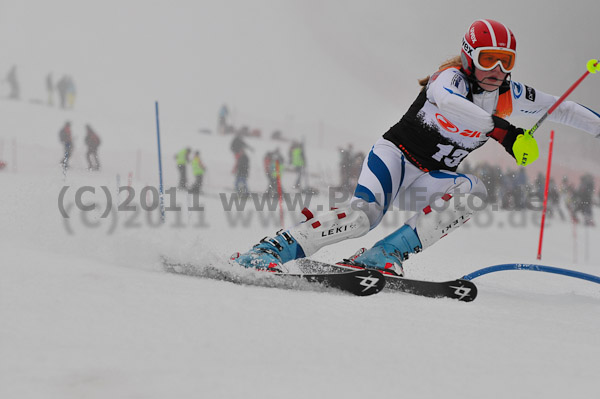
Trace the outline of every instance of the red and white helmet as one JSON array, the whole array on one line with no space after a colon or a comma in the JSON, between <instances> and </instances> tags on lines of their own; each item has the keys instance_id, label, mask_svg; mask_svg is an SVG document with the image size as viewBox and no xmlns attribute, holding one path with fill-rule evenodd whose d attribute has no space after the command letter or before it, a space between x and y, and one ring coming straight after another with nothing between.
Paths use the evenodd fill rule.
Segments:
<instances>
[{"instance_id":1,"label":"red and white helmet","mask_svg":"<svg viewBox=\"0 0 600 399\"><path fill-rule=\"evenodd\" d=\"M508 27L501 23L490 19L481 19L472 23L464 37L462 43L461 59L463 69L467 75L472 75L475 68L482 70L491 70L499 64L504 73L510 73L514 66L516 58L516 40L513 34Z\"/></svg>"}]
</instances>

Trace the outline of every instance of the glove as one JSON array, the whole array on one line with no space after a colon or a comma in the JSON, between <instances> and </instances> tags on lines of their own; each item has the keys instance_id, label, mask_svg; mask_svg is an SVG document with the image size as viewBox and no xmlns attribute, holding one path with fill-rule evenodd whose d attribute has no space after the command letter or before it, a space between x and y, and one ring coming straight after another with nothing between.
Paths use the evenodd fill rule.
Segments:
<instances>
[{"instance_id":1,"label":"glove","mask_svg":"<svg viewBox=\"0 0 600 399\"><path fill-rule=\"evenodd\" d=\"M492 137L505 147L506 151L516 159L518 165L525 166L535 161L539 156L539 152L536 141L531 134L523 129L514 126L504 119L493 115L492 117L494 125L494 129L486 135Z\"/></svg>"},{"instance_id":2,"label":"glove","mask_svg":"<svg viewBox=\"0 0 600 399\"><path fill-rule=\"evenodd\" d=\"M522 166L526 166L532 163L539 158L539 151L536 139L526 130L523 134L519 134L516 138L512 148L517 164Z\"/></svg>"}]
</instances>

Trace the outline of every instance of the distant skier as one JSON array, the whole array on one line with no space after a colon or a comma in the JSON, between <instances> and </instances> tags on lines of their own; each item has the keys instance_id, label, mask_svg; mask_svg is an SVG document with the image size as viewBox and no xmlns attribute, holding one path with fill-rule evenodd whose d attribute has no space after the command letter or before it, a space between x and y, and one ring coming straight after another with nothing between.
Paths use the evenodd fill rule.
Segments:
<instances>
[{"instance_id":1,"label":"distant skier","mask_svg":"<svg viewBox=\"0 0 600 399\"><path fill-rule=\"evenodd\" d=\"M97 151L100 144L100 139L96 132L92 129L89 123L86 127L86 131L85 144L89 147L86 155L88 163L88 169L91 171L99 171L100 167Z\"/></svg>"},{"instance_id":2,"label":"distant skier","mask_svg":"<svg viewBox=\"0 0 600 399\"><path fill-rule=\"evenodd\" d=\"M179 174L179 179L178 188L184 190L187 186L187 165L189 162L189 157L191 150L188 146L177 153L175 156L177 167Z\"/></svg>"},{"instance_id":3,"label":"distant skier","mask_svg":"<svg viewBox=\"0 0 600 399\"><path fill-rule=\"evenodd\" d=\"M59 133L59 139L64 146L63 157L61 160L62 165L65 170L68 168L69 160L72 152L73 142L72 134L71 129L71 125L70 121L67 121Z\"/></svg>"},{"instance_id":4,"label":"distant skier","mask_svg":"<svg viewBox=\"0 0 600 399\"><path fill-rule=\"evenodd\" d=\"M538 155L537 141L525 130L509 123L505 118L515 113L538 117L555 103L557 98L510 79L516 57L516 39L507 26L494 20L476 20L464 35L459 55L445 62L433 75L419 81L422 88L415 101L397 124L392 127L374 144L365 160L350 204L314 216L308 209L303 212L308 221L281 231L271 238L265 238L244 254L235 254L231 257L242 266L264 270L285 271L285 262L315 254L322 247L353 238L361 237L379 225L385 213L393 206L416 213L394 232L377 242L368 250L361 249L342 264L355 268L372 268L391 275L403 275L403 263L410 254L423 251L467 221L484 203L487 188L477 176L456 173L456 169L467 155L493 138L521 165L527 165L535 161ZM547 118L585 131L600 138L600 115L573 101L564 101ZM509 248L512 241L508 238L501 242L494 241L489 244Z\"/></svg>"}]
</instances>

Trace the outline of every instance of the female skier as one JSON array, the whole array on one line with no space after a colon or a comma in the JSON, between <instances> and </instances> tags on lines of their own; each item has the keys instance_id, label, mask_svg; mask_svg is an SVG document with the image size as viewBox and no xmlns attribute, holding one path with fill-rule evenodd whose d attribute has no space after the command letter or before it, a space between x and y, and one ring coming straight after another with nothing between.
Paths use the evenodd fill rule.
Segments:
<instances>
[{"instance_id":1,"label":"female skier","mask_svg":"<svg viewBox=\"0 0 600 399\"><path fill-rule=\"evenodd\" d=\"M347 239L361 237L377 226L391 205L418 212L396 231L376 243L368 250L361 250L343 263L360 268L373 268L387 274L403 276L402 262L411 254L422 251L464 223L482 205L487 193L484 185L475 175L455 173L457 167L470 152L482 146L490 137L497 141L524 167L536 160L539 151L535 140L526 130L514 126L504 119L514 113L532 116L544 114L558 98L510 79L516 58L516 41L514 35L504 24L488 19L474 21L464 36L460 55L444 63L437 72L419 82L423 87L417 98L399 122L391 128L377 141L364 161L354 196L348 206L315 215L304 209L306 221L262 240L245 254L233 254L232 259L242 266L273 271L286 271L284 264L288 261L312 255L322 247ZM550 120L583 130L596 137L600 137L600 115L574 102L565 101L549 116Z\"/></svg>"}]
</instances>

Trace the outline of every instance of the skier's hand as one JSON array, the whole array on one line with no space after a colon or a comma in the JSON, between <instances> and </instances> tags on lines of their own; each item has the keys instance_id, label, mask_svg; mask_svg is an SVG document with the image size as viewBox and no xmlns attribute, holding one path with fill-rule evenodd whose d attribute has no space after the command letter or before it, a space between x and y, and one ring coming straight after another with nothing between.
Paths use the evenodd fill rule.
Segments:
<instances>
[{"instance_id":1,"label":"skier's hand","mask_svg":"<svg viewBox=\"0 0 600 399\"><path fill-rule=\"evenodd\" d=\"M529 130L527 130L517 136L513 145L513 152L518 165L526 166L532 163L539 158L539 151L536 139L529 133Z\"/></svg>"},{"instance_id":2,"label":"skier's hand","mask_svg":"<svg viewBox=\"0 0 600 399\"><path fill-rule=\"evenodd\" d=\"M536 141L528 131L510 124L507 120L496 116L492 116L494 129L486 135L493 138L503 145L508 153L514 156L518 165L525 166L534 162L539 157L539 152Z\"/></svg>"}]
</instances>

